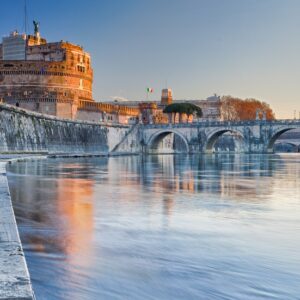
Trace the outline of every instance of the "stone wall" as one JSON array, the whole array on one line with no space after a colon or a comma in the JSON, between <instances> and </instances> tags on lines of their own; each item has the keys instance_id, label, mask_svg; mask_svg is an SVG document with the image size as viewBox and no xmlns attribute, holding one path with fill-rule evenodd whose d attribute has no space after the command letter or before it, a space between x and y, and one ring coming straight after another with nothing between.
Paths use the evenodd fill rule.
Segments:
<instances>
[{"instance_id":1,"label":"stone wall","mask_svg":"<svg viewBox=\"0 0 300 300\"><path fill-rule=\"evenodd\" d=\"M86 154L107 154L113 149L127 136L131 129L130 126L120 125L114 125L100 124L60 119L31 112L17 108L4 104L0 104L0 152L20 152L24 153L29 152L46 153L77 154L83 153ZM122 151L126 152L126 148L122 148ZM131 147L130 152L135 151Z\"/></svg>"},{"instance_id":2,"label":"stone wall","mask_svg":"<svg viewBox=\"0 0 300 300\"><path fill-rule=\"evenodd\" d=\"M81 110L77 110L76 119L79 120L83 120L93 122L100 122L103 118L103 113L99 111L95 111Z\"/></svg>"},{"instance_id":3,"label":"stone wall","mask_svg":"<svg viewBox=\"0 0 300 300\"><path fill-rule=\"evenodd\" d=\"M1 77L0 84L0 97L5 98L10 95L16 98L26 95L32 97L40 94L45 95L53 93L57 94L61 93L64 98L68 99L73 98L75 93L79 98L88 99L92 99L92 88L93 74L91 69L87 74L74 69L74 62L72 66L68 61L59 62L41 61L0 61L0 73Z\"/></svg>"},{"instance_id":4,"label":"stone wall","mask_svg":"<svg viewBox=\"0 0 300 300\"><path fill-rule=\"evenodd\" d=\"M97 122L102 121L111 123L132 124L136 123L140 113L139 108L128 107L126 106L122 106L115 104L107 103L103 102L87 101L80 100L78 104L76 116L76 120L82 120L86 121Z\"/></svg>"}]
</instances>

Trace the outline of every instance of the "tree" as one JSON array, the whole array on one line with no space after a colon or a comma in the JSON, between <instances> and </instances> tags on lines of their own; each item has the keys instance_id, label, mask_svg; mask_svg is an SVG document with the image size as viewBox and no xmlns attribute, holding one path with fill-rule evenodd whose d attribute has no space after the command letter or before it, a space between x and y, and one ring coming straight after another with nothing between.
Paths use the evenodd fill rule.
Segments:
<instances>
[{"instance_id":1,"label":"tree","mask_svg":"<svg viewBox=\"0 0 300 300\"><path fill-rule=\"evenodd\" d=\"M175 122L177 112L180 115L185 114L189 117L194 114L196 114L198 118L202 117L203 113L202 114L202 109L196 105L189 103L174 103L165 107L163 111L165 113L170 113L174 114L174 120Z\"/></svg>"},{"instance_id":2,"label":"tree","mask_svg":"<svg viewBox=\"0 0 300 300\"><path fill-rule=\"evenodd\" d=\"M256 111L258 110L266 113L266 119L271 120L275 119L275 115L269 104L255 99L250 98L245 100L237 98L230 96L223 96L221 100L221 116L223 120L254 120L256 117Z\"/></svg>"}]
</instances>

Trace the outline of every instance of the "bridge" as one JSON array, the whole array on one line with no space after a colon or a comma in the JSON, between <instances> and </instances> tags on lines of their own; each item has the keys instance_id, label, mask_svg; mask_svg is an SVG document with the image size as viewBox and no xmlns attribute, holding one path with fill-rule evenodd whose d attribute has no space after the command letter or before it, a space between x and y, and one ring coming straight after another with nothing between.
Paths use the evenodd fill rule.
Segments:
<instances>
[{"instance_id":1,"label":"bridge","mask_svg":"<svg viewBox=\"0 0 300 300\"><path fill-rule=\"evenodd\" d=\"M139 140L144 152L151 153L157 153L164 152L164 149L172 147L172 140L177 142L180 147L180 152L195 153L212 153L215 145L219 137L226 133L231 133L238 138L240 145L239 152L252 153L272 153L274 144L283 133L295 129L300 129L300 120L253 120L249 121L205 121L189 123L159 124L139 125Z\"/></svg>"},{"instance_id":2,"label":"bridge","mask_svg":"<svg viewBox=\"0 0 300 300\"><path fill-rule=\"evenodd\" d=\"M210 153L215 151L215 146L219 138L226 133L231 133L238 142L239 147L235 151L250 153L268 153L273 152L273 147L276 141L281 142L291 141L278 139L283 133L295 129L300 129L300 120L275 120L271 121L263 120L239 121L205 121L189 123L161 124L154 124L144 125L139 123L132 126L121 124L91 123L77 120L60 119L52 116L35 113L0 103L0 153L25 153L72 154L76 153L91 154L103 154L107 155L111 153L133 154L144 153L172 153L176 152L197 153ZM293 143L299 152L300 148L297 139Z\"/></svg>"},{"instance_id":3,"label":"bridge","mask_svg":"<svg viewBox=\"0 0 300 300\"><path fill-rule=\"evenodd\" d=\"M296 139L292 138L280 138L275 142L275 146L281 146L287 148L285 147L290 146L290 149L293 149L293 151L298 152L300 152L300 138Z\"/></svg>"}]
</instances>

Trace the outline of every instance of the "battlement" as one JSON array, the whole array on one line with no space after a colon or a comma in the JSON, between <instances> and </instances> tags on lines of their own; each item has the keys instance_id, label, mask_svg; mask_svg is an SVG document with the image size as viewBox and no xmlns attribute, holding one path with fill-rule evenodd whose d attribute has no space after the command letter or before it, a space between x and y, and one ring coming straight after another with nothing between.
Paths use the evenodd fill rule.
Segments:
<instances>
[{"instance_id":1,"label":"battlement","mask_svg":"<svg viewBox=\"0 0 300 300\"><path fill-rule=\"evenodd\" d=\"M112 114L116 114L130 116L135 116L135 117L139 116L140 110L137 108L130 107L111 104L109 103L100 102L88 101L80 100L77 109L80 110L84 110L96 112L103 112Z\"/></svg>"},{"instance_id":2,"label":"battlement","mask_svg":"<svg viewBox=\"0 0 300 300\"><path fill-rule=\"evenodd\" d=\"M43 38L33 35L27 35L27 46L42 45L47 43L47 40Z\"/></svg>"}]
</instances>

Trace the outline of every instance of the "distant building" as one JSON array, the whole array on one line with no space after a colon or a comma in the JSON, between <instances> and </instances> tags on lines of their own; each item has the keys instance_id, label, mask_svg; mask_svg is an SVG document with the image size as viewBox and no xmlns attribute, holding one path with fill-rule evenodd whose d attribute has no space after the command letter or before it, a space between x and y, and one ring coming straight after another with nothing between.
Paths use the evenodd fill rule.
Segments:
<instances>
[{"instance_id":1,"label":"distant building","mask_svg":"<svg viewBox=\"0 0 300 300\"><path fill-rule=\"evenodd\" d=\"M221 100L220 96L215 95L211 96L204 100L174 100L172 91L170 88L162 89L161 101L158 100L150 102L138 101L131 101L113 102L119 104L120 106L135 107L139 107L141 112L141 116L142 122L146 124L153 123L166 123L170 122L170 116L163 115L163 109L168 105L174 103L190 103L194 104L198 106L202 109L203 115L202 119L207 120L221 120ZM181 116L181 119L177 115L176 122L182 121L180 122L192 121L191 117L188 121L186 116Z\"/></svg>"},{"instance_id":2,"label":"distant building","mask_svg":"<svg viewBox=\"0 0 300 300\"><path fill-rule=\"evenodd\" d=\"M221 120L221 97L215 94L215 95L209 97L204 100L195 100L197 99L189 100L173 100L174 103L192 103L198 106L202 109L203 115L202 119L211 120Z\"/></svg>"},{"instance_id":3,"label":"distant building","mask_svg":"<svg viewBox=\"0 0 300 300\"><path fill-rule=\"evenodd\" d=\"M171 89L167 88L168 89L164 89L162 90L161 103L163 105L167 105L171 104L173 100L172 91Z\"/></svg>"}]
</instances>

